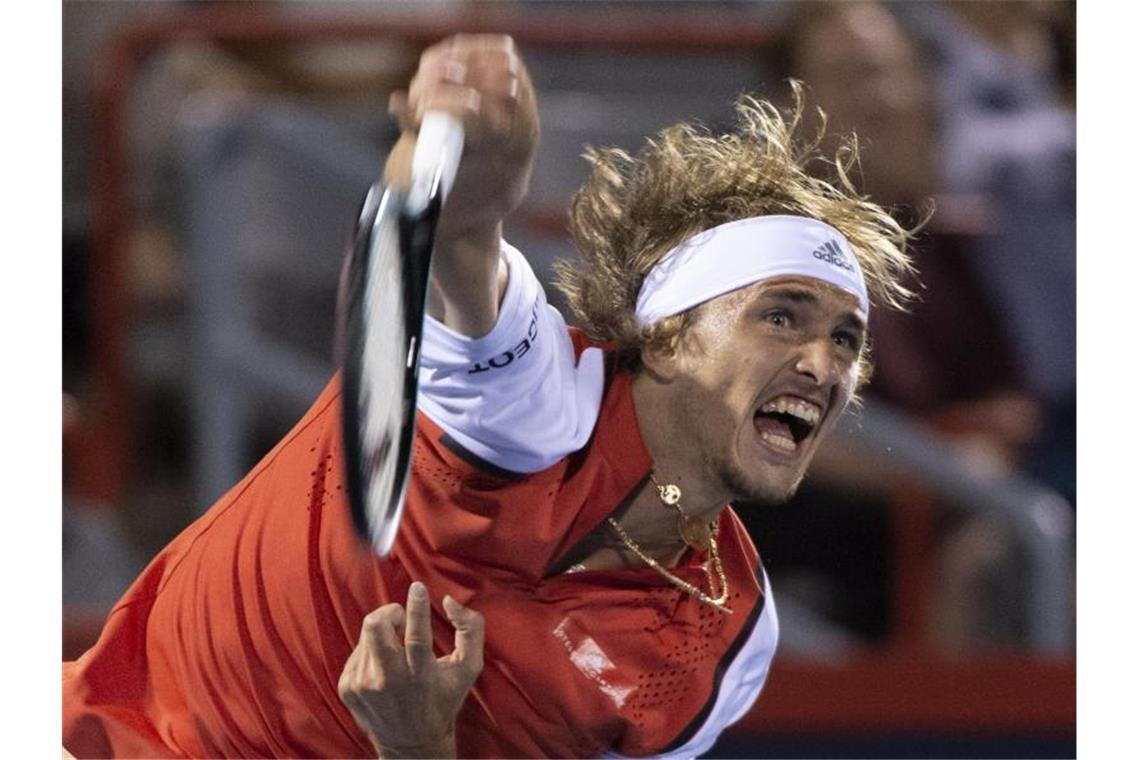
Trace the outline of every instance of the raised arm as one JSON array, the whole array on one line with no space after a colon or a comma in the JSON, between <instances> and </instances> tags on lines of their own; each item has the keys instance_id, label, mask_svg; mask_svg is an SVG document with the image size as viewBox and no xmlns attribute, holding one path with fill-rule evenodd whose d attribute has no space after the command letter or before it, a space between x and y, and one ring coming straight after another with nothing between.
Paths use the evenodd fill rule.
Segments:
<instances>
[{"instance_id":1,"label":"raised arm","mask_svg":"<svg viewBox=\"0 0 1140 760\"><path fill-rule=\"evenodd\" d=\"M502 219L522 201L528 187L539 130L533 85L511 37L503 35L456 35L425 50L408 90L393 93L389 110L399 119L403 132L385 167L386 180L393 185L407 185L416 130L425 111L446 111L463 119L466 133L465 148L455 185L444 207L438 229L428 310L431 316L457 332L473 338L487 334L495 324L507 280L507 268L499 259Z\"/></svg>"}]
</instances>

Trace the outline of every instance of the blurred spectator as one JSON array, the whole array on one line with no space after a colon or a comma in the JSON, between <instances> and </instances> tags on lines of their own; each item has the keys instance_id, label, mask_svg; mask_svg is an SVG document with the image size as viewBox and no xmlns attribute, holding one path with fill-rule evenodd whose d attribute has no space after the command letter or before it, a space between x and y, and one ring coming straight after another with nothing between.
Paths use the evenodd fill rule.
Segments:
<instances>
[{"instance_id":1,"label":"blurred spectator","mask_svg":"<svg viewBox=\"0 0 1140 760\"><path fill-rule=\"evenodd\" d=\"M892 9L931 54L943 116L943 176L948 191L982 194L993 211L994 231L969 252L971 263L992 301L1002 305L1002 315L1028 386L1041 407L1043 425L1021 464L1075 503L1076 251L1075 3L1030 1L996 3L955 2L899 4Z\"/></svg>"},{"instance_id":2,"label":"blurred spectator","mask_svg":"<svg viewBox=\"0 0 1140 760\"><path fill-rule=\"evenodd\" d=\"M915 247L921 296L908 315L885 311L872 315L876 372L868 393L905 410L945 424L945 431L1012 465L1036 429L1037 404L1029 397L1026 378L1007 335L999 301L991 299L970 253L993 232L984 198L943 195L944 184L940 175L942 112L914 43L885 6L870 2L805 6L788 37L787 71L808 83L813 98L826 111L832 134L857 133L860 147L859 175L862 187L872 197L895 206L897 214L914 226L937 196L934 208Z\"/></svg>"},{"instance_id":3,"label":"blurred spectator","mask_svg":"<svg viewBox=\"0 0 1140 760\"><path fill-rule=\"evenodd\" d=\"M975 72L973 89L962 83L971 77L933 65L951 57L943 52L930 61L919 58L919 51L957 48L924 43L931 35L953 35L963 26L942 3L809 3L796 8L777 54L783 71L808 83L812 98L828 115L830 133L857 132L860 144L860 184L870 196L895 205L901 217L918 222L933 200L933 211L916 246L922 283L921 299L909 315L873 314L877 372L868 393L930 420L946 432L973 444L1011 466L1026 466L1029 447L1040 435L1040 420L1071 395L1075 383L1075 165L1073 113L1057 105L1056 80L1030 66L999 60L986 68L985 40L971 39L961 68ZM992 15L1017 29L1002 34L1038 64L1056 59L1040 49L1055 36L1038 27L1054 16L1014 13L1002 8ZM985 9L1020 3L964 3L969 17L990 18ZM911 26L929 30L920 38Z\"/></svg>"},{"instance_id":4,"label":"blurred spectator","mask_svg":"<svg viewBox=\"0 0 1140 760\"><path fill-rule=\"evenodd\" d=\"M1050 424L1073 387L1075 312L1073 221L1072 151L1065 149L1063 121L1057 113L1043 123L1054 126L1033 149L1007 139L1010 126L994 116L972 124L946 92L961 92L935 86L939 72L920 56L915 36L898 21L912 6L869 2L799 4L792 12L775 53L776 69L807 84L810 101L827 112L829 134L857 133L861 159L855 180L873 199L896 206L896 215L912 224L926 220L915 246L920 298L908 314L877 312L870 317L876 371L867 394L921 418L958 447L980 471L1033 467L1044 447L1057 452L1049 481L1072 498L1075 485L1075 439L1058 435ZM860 466L821 454L821 463L786 513L758 512L750 526L763 547L772 533L773 554L811 590L811 603L830 597L826 615L872 640L888 629L889 521L879 484L857 476ZM1008 598L1010 550L998 525L982 524L947 513L951 524L939 558L939 632L947 647L1018 640L1016 607L999 603L997 611L983 609L988 600ZM1004 103L1043 97L1046 89L1014 76ZM992 165L967 172L956 153L971 139L971 166ZM1051 340L1037 341L1030 326L1047 330ZM934 15L935 2L916 4Z\"/></svg>"}]
</instances>

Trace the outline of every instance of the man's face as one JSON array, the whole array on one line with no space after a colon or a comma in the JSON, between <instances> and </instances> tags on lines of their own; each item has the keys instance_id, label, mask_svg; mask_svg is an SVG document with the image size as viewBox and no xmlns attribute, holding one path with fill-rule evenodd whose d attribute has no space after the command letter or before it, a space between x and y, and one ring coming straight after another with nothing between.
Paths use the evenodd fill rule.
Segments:
<instances>
[{"instance_id":1,"label":"man's face","mask_svg":"<svg viewBox=\"0 0 1140 760\"><path fill-rule=\"evenodd\" d=\"M701 452L702 476L734 498L766 502L783 502L794 493L822 439L830 431L854 392L866 330L866 316L855 297L827 283L809 277L784 277L761 282L712 300L700 307L695 323L683 334L672 360L675 373L671 399L678 432Z\"/></svg>"}]
</instances>

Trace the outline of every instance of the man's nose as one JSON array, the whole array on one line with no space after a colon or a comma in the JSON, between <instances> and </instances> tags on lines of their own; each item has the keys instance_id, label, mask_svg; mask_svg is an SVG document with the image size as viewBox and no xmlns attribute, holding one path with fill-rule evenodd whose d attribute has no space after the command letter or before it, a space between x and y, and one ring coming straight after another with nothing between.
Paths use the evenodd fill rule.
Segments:
<instances>
[{"instance_id":1,"label":"man's nose","mask_svg":"<svg viewBox=\"0 0 1140 760\"><path fill-rule=\"evenodd\" d=\"M824 386L829 386L837 382L838 370L834 355L833 344L830 338L822 338L802 344L795 366L796 371L812 378L817 385Z\"/></svg>"}]
</instances>

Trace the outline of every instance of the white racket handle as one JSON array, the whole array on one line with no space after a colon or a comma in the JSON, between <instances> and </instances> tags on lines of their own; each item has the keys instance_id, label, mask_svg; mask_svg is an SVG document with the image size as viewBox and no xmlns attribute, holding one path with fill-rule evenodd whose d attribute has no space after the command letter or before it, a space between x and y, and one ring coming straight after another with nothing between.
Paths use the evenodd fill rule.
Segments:
<instances>
[{"instance_id":1,"label":"white racket handle","mask_svg":"<svg viewBox=\"0 0 1140 760\"><path fill-rule=\"evenodd\" d=\"M425 114L420 127L412 161L411 186L407 200L407 210L413 214L418 214L426 208L432 189L437 181L441 183L442 196L444 200L453 186L464 144L464 128L461 119L444 112L432 111Z\"/></svg>"}]
</instances>

